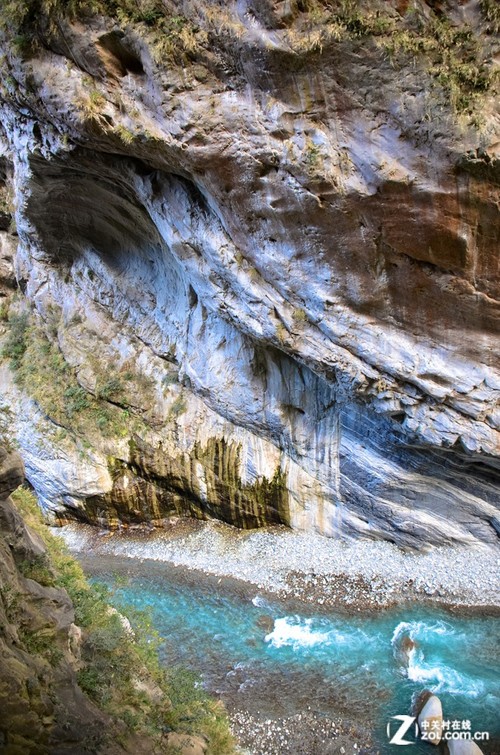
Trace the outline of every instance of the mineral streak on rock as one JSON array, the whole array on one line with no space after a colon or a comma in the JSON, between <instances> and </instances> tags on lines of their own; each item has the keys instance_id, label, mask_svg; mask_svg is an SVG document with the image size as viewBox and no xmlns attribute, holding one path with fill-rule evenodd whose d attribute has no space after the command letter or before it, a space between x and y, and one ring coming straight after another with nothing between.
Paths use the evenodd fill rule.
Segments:
<instances>
[{"instance_id":1,"label":"mineral streak on rock","mask_svg":"<svg viewBox=\"0 0 500 755\"><path fill-rule=\"evenodd\" d=\"M471 50L479 43L481 76L488 77L495 46L488 18L478 4L444 4L439 18L426 2L417 2L414 17L405 15L405 3L372 3L351 18L333 18L321 3L311 5L256 0L237 4L169 3L156 34L147 20L102 14L51 23L40 13L36 46L29 51L3 40L9 77L0 95L3 166L13 166L18 246L15 267L18 282L51 342L56 343L81 387L126 413L126 429L104 438L97 427L82 438L67 420L64 442L52 431L48 414L1 376L11 401L16 402L18 431L28 476L44 504L67 516L110 523L160 520L174 512L217 517L245 528L278 522L335 536L340 532L393 540L401 544L494 542L499 499L498 240L498 122L493 91L483 87L480 128L452 110L445 75L455 76L446 40L460 29ZM415 39L419 22L444 67L438 79L424 58L387 50L399 40ZM117 380L115 393L103 390L103 375ZM12 231L1 230L2 244L12 244ZM449 42L455 56L462 54L459 43Z\"/></svg>"}]
</instances>

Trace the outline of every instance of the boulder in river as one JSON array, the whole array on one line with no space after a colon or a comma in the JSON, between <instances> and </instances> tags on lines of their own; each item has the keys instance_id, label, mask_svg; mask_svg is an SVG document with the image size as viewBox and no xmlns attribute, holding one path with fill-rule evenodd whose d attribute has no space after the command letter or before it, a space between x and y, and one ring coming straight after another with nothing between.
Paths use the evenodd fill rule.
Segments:
<instances>
[{"instance_id":1,"label":"boulder in river","mask_svg":"<svg viewBox=\"0 0 500 755\"><path fill-rule=\"evenodd\" d=\"M418 716L418 723L421 735L425 734L426 740L435 745L438 745L442 738L443 718L442 707L440 699L435 695L431 695L423 706Z\"/></svg>"},{"instance_id":2,"label":"boulder in river","mask_svg":"<svg viewBox=\"0 0 500 755\"><path fill-rule=\"evenodd\" d=\"M395 648L395 659L406 669L408 668L410 661L412 652L414 651L418 644L407 634L403 634L396 643Z\"/></svg>"},{"instance_id":3,"label":"boulder in river","mask_svg":"<svg viewBox=\"0 0 500 755\"><path fill-rule=\"evenodd\" d=\"M272 632L274 628L274 620L272 616L266 614L262 614L262 615L258 617L256 623L259 628L264 630L266 634Z\"/></svg>"}]
</instances>

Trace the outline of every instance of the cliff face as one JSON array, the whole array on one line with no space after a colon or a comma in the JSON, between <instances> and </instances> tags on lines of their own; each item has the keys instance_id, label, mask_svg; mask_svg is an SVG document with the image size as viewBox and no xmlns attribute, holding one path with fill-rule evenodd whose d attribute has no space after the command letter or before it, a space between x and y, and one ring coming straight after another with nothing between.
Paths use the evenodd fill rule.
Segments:
<instances>
[{"instance_id":1,"label":"cliff face","mask_svg":"<svg viewBox=\"0 0 500 755\"><path fill-rule=\"evenodd\" d=\"M23 569L46 555L46 548L37 534L27 529L8 496L23 480L22 464L17 454L7 454L0 447L0 698L2 709L0 725L0 751L8 753L47 753L86 752L88 747L98 747L104 729L109 728L110 722L83 694L77 685L75 670L78 664L78 638L81 633L74 623L74 611L67 593L61 589L43 586L34 580L23 576Z\"/></svg>"},{"instance_id":2,"label":"cliff face","mask_svg":"<svg viewBox=\"0 0 500 755\"><path fill-rule=\"evenodd\" d=\"M233 755L234 745L223 705L197 689L191 679L161 667L148 623L135 618L134 629L128 619L107 603L110 594L88 584L80 567L43 523L35 497L25 489L14 491L25 478L20 455L5 449L2 441L0 451L0 751L8 755L79 755L90 752L106 755L148 755L155 753L187 755Z\"/></svg>"},{"instance_id":3,"label":"cliff face","mask_svg":"<svg viewBox=\"0 0 500 755\"><path fill-rule=\"evenodd\" d=\"M2 370L8 399L16 404L16 422L28 476L44 504L67 516L111 522L154 521L176 512L218 517L243 527L278 522L335 535L339 530L411 544L494 540L498 502L500 374L498 370L498 120L494 107L494 7L489 4L373 3L333 11L327 4L259 1L228 4L184 2L132 12L127 4L103 4L101 14L90 17L20 19L25 43L4 43L9 74L1 96L5 174L14 173L18 246L14 269L33 311L17 388Z\"/></svg>"}]
</instances>

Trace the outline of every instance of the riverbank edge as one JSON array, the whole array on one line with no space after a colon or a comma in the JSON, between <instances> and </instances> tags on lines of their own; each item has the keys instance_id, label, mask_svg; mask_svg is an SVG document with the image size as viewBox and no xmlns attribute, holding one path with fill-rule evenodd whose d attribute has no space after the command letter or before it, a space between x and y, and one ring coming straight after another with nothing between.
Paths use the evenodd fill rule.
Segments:
<instances>
[{"instance_id":1,"label":"riverbank edge","mask_svg":"<svg viewBox=\"0 0 500 755\"><path fill-rule=\"evenodd\" d=\"M168 522L164 529L141 526L119 531L99 530L89 525L72 523L52 530L64 539L73 553L122 556L127 558L168 564L248 586L258 594L303 607L309 605L316 611L335 609L349 615L417 604L438 607L462 614L500 616L500 586L499 581L500 549L488 546L433 549L424 553L405 552L393 544L381 541L355 540L335 540L311 533L302 533L279 527L243 531L219 522L177 518Z\"/></svg>"}]
</instances>

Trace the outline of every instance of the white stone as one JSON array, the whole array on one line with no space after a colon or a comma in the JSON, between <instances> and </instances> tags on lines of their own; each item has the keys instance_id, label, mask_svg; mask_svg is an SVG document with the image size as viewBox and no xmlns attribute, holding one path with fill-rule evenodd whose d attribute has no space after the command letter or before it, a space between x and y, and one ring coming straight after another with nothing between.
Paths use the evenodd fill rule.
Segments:
<instances>
[{"instance_id":1,"label":"white stone","mask_svg":"<svg viewBox=\"0 0 500 755\"><path fill-rule=\"evenodd\" d=\"M429 742L436 746L440 743L442 737L443 715L441 700L435 695L431 695L426 702L419 714L417 719L421 734L425 732Z\"/></svg>"}]
</instances>

